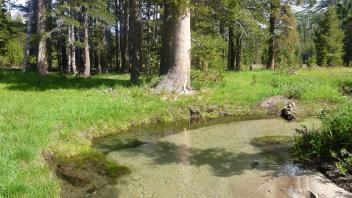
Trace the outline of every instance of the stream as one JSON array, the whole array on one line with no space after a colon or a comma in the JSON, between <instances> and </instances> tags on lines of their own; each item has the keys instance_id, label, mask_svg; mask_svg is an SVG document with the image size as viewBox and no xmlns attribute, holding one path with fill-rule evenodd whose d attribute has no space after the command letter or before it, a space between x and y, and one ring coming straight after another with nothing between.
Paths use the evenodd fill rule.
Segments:
<instances>
[{"instance_id":1,"label":"stream","mask_svg":"<svg viewBox=\"0 0 352 198\"><path fill-rule=\"evenodd\" d=\"M243 121L219 124L196 129L178 128L178 130L168 129L158 129L140 130L103 139L96 143L96 149L106 153L108 159L127 166L131 169L131 174L118 179L116 186L120 197L125 198L150 197L163 198L224 197L264 197L263 193L271 192L265 187L274 177L300 175L302 170L291 163L288 149L296 128L305 125L309 127L318 127L321 123L315 119L308 119L301 122L288 122L278 119Z\"/></svg>"}]
</instances>

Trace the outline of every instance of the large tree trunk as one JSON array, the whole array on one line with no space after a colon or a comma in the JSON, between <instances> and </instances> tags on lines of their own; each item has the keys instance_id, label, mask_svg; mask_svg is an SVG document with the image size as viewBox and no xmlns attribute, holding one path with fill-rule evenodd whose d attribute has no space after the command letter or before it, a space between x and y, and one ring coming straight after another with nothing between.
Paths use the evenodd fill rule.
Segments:
<instances>
[{"instance_id":1,"label":"large tree trunk","mask_svg":"<svg viewBox=\"0 0 352 198\"><path fill-rule=\"evenodd\" d=\"M40 36L38 48L38 53L37 64L38 70L41 75L45 75L48 74L48 66L49 68L48 59L48 54L46 38L46 27L47 23L46 10L46 5L45 0L37 0L37 7L38 11L37 16L37 32Z\"/></svg>"},{"instance_id":2,"label":"large tree trunk","mask_svg":"<svg viewBox=\"0 0 352 198\"><path fill-rule=\"evenodd\" d=\"M133 38L131 44L132 65L131 72L131 76L130 80L133 84L137 84L139 80L140 70L142 66L142 9L142 5L140 0L132 0L131 2L130 0L131 19L132 29L130 30L133 34Z\"/></svg>"},{"instance_id":3,"label":"large tree trunk","mask_svg":"<svg viewBox=\"0 0 352 198\"><path fill-rule=\"evenodd\" d=\"M84 65L85 69L84 74L85 77L89 77L90 75L90 71L91 67L90 58L89 39L89 34L88 30L89 26L89 17L87 13L85 13L84 20Z\"/></svg>"},{"instance_id":4,"label":"large tree trunk","mask_svg":"<svg viewBox=\"0 0 352 198\"><path fill-rule=\"evenodd\" d=\"M171 3L171 10L173 21L171 29L173 30L173 34L168 35L168 41L172 40L172 53L170 53L171 58L168 64L169 71L163 80L156 86L156 91L163 91L181 93L187 93L191 91L190 84L190 72L191 60L190 56L191 44L191 22L190 9L183 6L177 6Z\"/></svg>"},{"instance_id":5,"label":"large tree trunk","mask_svg":"<svg viewBox=\"0 0 352 198\"><path fill-rule=\"evenodd\" d=\"M230 26L229 29L228 46L228 70L233 71L235 70L235 53L234 36L233 27Z\"/></svg>"},{"instance_id":6,"label":"large tree trunk","mask_svg":"<svg viewBox=\"0 0 352 198\"><path fill-rule=\"evenodd\" d=\"M26 37L24 51L23 68L23 70L24 72L28 70L29 69L29 65L30 47L30 42L32 30L32 21L34 17L33 18L34 13L33 12L34 2L33 0L29 2L29 9L27 25Z\"/></svg>"},{"instance_id":7,"label":"large tree trunk","mask_svg":"<svg viewBox=\"0 0 352 198\"><path fill-rule=\"evenodd\" d=\"M269 31L270 35L269 44L268 52L267 69L275 69L276 62L275 61L276 56L275 51L276 53L275 44L275 28L276 18L275 14L271 14L270 17L269 21L270 25Z\"/></svg>"}]
</instances>

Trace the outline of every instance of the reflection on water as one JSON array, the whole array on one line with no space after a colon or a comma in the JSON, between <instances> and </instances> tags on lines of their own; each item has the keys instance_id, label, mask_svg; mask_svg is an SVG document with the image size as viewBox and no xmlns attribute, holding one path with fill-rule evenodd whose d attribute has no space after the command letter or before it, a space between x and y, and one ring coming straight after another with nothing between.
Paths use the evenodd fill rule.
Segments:
<instances>
[{"instance_id":1,"label":"reflection on water","mask_svg":"<svg viewBox=\"0 0 352 198\"><path fill-rule=\"evenodd\" d=\"M279 135L294 136L294 129L303 124L311 124L314 120L308 120L304 123L286 122L278 119L267 120L245 121L218 125L192 130L187 130L162 137L158 136L153 137L148 135L144 136L139 133L122 136L111 138L99 143L97 147L107 152L116 140L136 138L144 144L128 147L121 147L124 149L116 149L108 154L108 158L130 167L132 174L118 180L117 186L121 197L206 197L250 197L255 194L256 188L263 184L270 176L278 172L288 157L287 147L280 147L268 150L253 146L251 142L254 138Z\"/></svg>"}]
</instances>

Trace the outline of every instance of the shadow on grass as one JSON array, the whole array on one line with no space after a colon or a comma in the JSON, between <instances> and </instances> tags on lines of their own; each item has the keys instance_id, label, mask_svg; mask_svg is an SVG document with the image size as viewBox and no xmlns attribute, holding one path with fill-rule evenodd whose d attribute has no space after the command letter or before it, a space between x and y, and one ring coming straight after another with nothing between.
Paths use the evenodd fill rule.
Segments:
<instances>
[{"instance_id":1,"label":"shadow on grass","mask_svg":"<svg viewBox=\"0 0 352 198\"><path fill-rule=\"evenodd\" d=\"M124 79L122 76L120 79L110 79L106 77L97 76L89 78L75 77L67 75L60 74L54 73L46 76L42 76L35 73L22 73L21 71L0 69L0 83L9 85L6 88L10 90L29 91L42 91L60 89L89 89L103 87L109 88L112 87L130 87L131 85L128 79Z\"/></svg>"},{"instance_id":2,"label":"shadow on grass","mask_svg":"<svg viewBox=\"0 0 352 198\"><path fill-rule=\"evenodd\" d=\"M254 169L267 171L272 170L278 170L285 161L287 157L287 153L282 150L278 150L269 152L261 152L252 154L248 153L233 153L221 148L211 148L205 149L191 148L184 145L178 145L173 143L160 141L160 142L151 143L137 148L124 150L121 155L132 158L138 155L143 155L151 159L153 164L160 165L164 165L176 163L182 165L187 165L199 167L202 166L206 166L210 167L210 171L216 176L221 177L228 177L241 174L245 171Z\"/></svg>"}]
</instances>

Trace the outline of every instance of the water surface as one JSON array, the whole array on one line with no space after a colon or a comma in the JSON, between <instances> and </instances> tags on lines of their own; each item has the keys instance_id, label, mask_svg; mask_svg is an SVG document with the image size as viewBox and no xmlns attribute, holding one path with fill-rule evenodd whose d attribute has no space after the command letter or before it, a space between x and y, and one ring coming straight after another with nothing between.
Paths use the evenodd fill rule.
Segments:
<instances>
[{"instance_id":1,"label":"water surface","mask_svg":"<svg viewBox=\"0 0 352 198\"><path fill-rule=\"evenodd\" d=\"M118 180L117 187L121 198L137 197L176 198L183 197L189 198L196 197L254 197L258 188L274 175L279 174L283 164L289 162L288 150L283 147L278 147L270 150L257 147L250 143L254 138L279 135L283 136L293 136L296 128L303 124L310 126L320 124L317 120L311 119L301 122L288 122L278 119L244 121L217 125L191 130L186 129L175 134L165 131L166 136L160 135L154 136L149 133L138 133L118 136L100 142L97 147L107 152L109 159L130 167L132 173ZM114 141L136 138L145 143L137 147L120 149L109 152L104 145L113 145Z\"/></svg>"}]
</instances>

